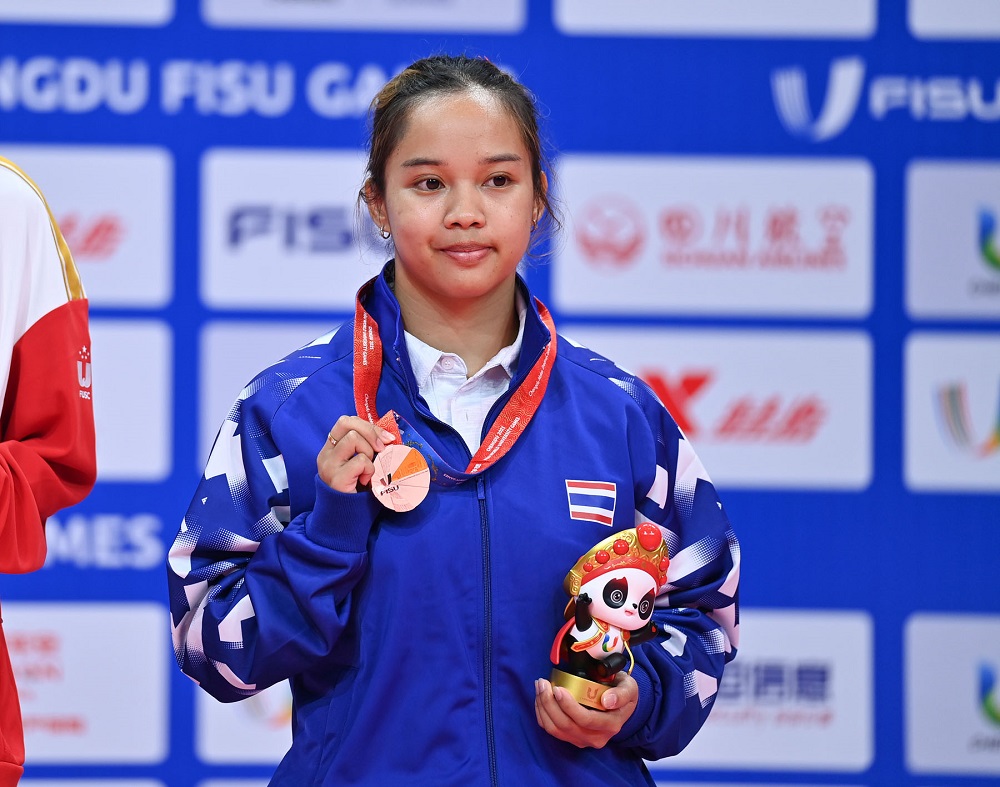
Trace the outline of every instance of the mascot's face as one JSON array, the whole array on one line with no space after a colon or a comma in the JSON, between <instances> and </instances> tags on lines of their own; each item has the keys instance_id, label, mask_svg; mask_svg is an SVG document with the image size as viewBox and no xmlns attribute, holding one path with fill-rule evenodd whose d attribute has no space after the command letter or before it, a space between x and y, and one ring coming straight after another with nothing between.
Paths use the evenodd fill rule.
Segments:
<instances>
[{"instance_id":1,"label":"mascot's face","mask_svg":"<svg viewBox=\"0 0 1000 787\"><path fill-rule=\"evenodd\" d=\"M635 630L641 628L648 622L653 610L653 604L656 593L656 585L652 577L645 571L633 568L627 568L616 571L610 571L584 584L581 588L581 592L586 592L592 600L591 613L593 617L625 630Z\"/></svg>"}]
</instances>

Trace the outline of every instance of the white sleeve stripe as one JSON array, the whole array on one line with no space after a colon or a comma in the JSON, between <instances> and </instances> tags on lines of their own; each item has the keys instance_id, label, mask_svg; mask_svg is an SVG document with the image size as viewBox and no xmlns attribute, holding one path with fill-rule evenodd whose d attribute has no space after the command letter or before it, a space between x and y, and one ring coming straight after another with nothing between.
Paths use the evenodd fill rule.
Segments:
<instances>
[{"instance_id":1,"label":"white sleeve stripe","mask_svg":"<svg viewBox=\"0 0 1000 787\"><path fill-rule=\"evenodd\" d=\"M652 486L646 496L661 508L665 507L667 497L669 482L669 475L667 470L657 464L655 478Z\"/></svg>"},{"instance_id":2,"label":"white sleeve stripe","mask_svg":"<svg viewBox=\"0 0 1000 787\"><path fill-rule=\"evenodd\" d=\"M239 647L243 647L243 633L242 624L244 620L253 619L255 613L250 596L247 595L240 599L220 622L218 628L220 641L234 644Z\"/></svg>"},{"instance_id":3,"label":"white sleeve stripe","mask_svg":"<svg viewBox=\"0 0 1000 787\"><path fill-rule=\"evenodd\" d=\"M228 665L222 662L213 661L212 663L220 675L231 685L238 689L249 691L256 691L256 684L247 684L240 680Z\"/></svg>"}]
</instances>

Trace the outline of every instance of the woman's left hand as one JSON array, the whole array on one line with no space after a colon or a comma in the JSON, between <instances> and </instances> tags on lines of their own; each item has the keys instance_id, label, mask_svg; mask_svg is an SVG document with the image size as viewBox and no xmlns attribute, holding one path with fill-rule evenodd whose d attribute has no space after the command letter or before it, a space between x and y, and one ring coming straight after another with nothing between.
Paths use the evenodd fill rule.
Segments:
<instances>
[{"instance_id":1,"label":"woman's left hand","mask_svg":"<svg viewBox=\"0 0 1000 787\"><path fill-rule=\"evenodd\" d=\"M638 700L638 683L624 671L616 676L614 685L601 697L605 711L594 710L579 704L566 689L553 686L547 679L535 680L536 697L535 708L537 723L550 735L579 747L603 748L612 737L619 732L634 711Z\"/></svg>"}]
</instances>

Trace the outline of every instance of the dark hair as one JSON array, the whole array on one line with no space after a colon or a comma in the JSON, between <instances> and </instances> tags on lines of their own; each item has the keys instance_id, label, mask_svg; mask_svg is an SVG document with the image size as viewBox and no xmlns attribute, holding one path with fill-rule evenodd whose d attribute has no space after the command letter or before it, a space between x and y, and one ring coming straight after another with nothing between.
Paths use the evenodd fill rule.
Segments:
<instances>
[{"instance_id":1,"label":"dark hair","mask_svg":"<svg viewBox=\"0 0 1000 787\"><path fill-rule=\"evenodd\" d=\"M378 198L385 194L385 171L388 159L406 132L409 115L414 106L431 96L458 93L479 88L486 90L506 108L518 126L524 144L530 155L534 195L545 209L537 227L545 232L558 227L560 223L554 209L554 202L543 185L543 170L548 169L540 138L538 116L533 96L523 85L485 58L479 57L436 55L416 61L388 82L373 99L370 110L370 136L365 188L360 193L361 202L368 203L368 187Z\"/></svg>"}]
</instances>

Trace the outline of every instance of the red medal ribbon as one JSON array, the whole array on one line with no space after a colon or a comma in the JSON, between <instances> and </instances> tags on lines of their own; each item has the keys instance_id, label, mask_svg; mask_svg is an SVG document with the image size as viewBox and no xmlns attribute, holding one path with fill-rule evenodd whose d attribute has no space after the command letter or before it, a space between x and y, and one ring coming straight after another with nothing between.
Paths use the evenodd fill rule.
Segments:
<instances>
[{"instance_id":1,"label":"red medal ribbon","mask_svg":"<svg viewBox=\"0 0 1000 787\"><path fill-rule=\"evenodd\" d=\"M499 460L511 449L537 412L547 387L557 347L557 337L554 323L547 308L536 297L535 302L542 320L549 332L550 340L528 374L498 415L493 425L462 475L468 476L483 472ZM377 324L362 304L362 298L372 286L374 280L361 288L356 298L356 314L354 326L354 394L358 415L393 433L397 440L401 440L396 414L391 410L380 418L376 409L376 396L381 377L382 359L382 345Z\"/></svg>"}]
</instances>

